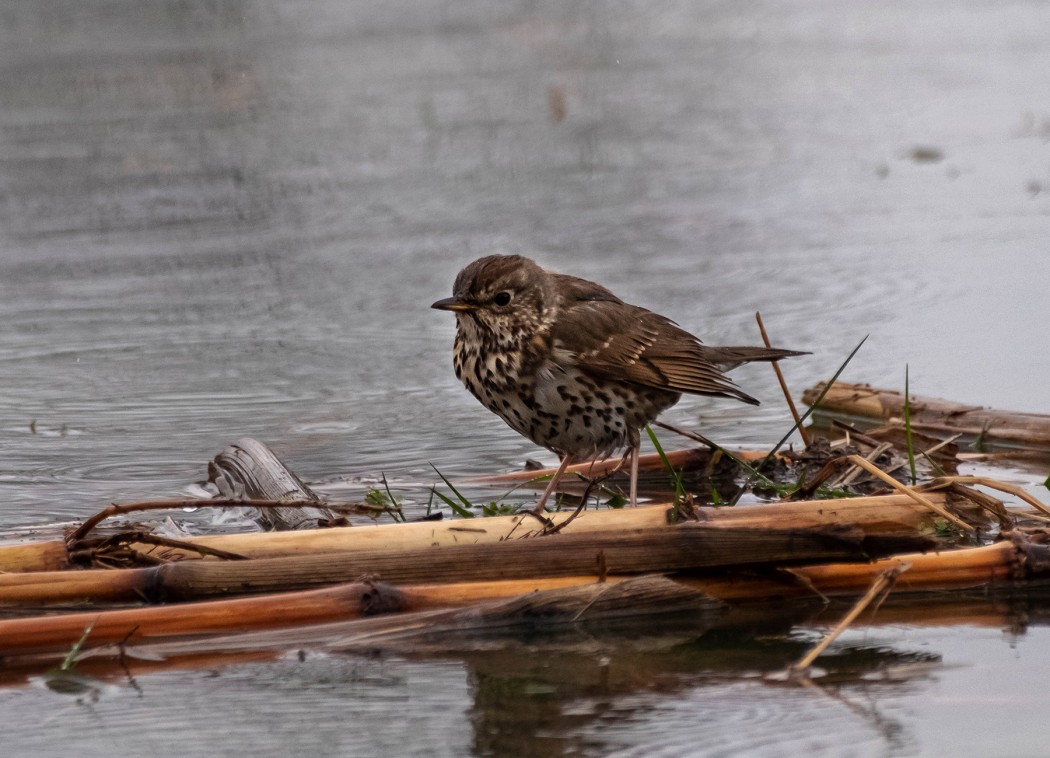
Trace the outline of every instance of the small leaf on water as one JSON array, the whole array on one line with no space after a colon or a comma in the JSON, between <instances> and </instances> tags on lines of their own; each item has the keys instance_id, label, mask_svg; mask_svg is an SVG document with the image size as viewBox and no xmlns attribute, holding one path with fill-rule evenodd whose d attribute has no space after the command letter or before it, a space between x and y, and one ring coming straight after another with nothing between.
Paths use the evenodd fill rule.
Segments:
<instances>
[{"instance_id":1,"label":"small leaf on water","mask_svg":"<svg viewBox=\"0 0 1050 758\"><path fill-rule=\"evenodd\" d=\"M390 501L386 493L374 488L367 491L364 499L366 504L372 505L378 507L385 507L389 505Z\"/></svg>"}]
</instances>

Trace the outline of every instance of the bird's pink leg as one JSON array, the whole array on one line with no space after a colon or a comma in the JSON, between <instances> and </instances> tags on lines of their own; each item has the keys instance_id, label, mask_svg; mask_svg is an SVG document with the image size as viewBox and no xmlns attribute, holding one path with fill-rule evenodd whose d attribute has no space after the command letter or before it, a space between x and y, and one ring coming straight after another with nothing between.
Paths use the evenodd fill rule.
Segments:
<instances>
[{"instance_id":1,"label":"bird's pink leg","mask_svg":"<svg viewBox=\"0 0 1050 758\"><path fill-rule=\"evenodd\" d=\"M566 454L562 459L559 466L532 512L536 515L542 517L545 511L545 505L550 496L555 490L558 483L568 466L572 463L573 457L571 454Z\"/></svg>"},{"instance_id":2,"label":"bird's pink leg","mask_svg":"<svg viewBox=\"0 0 1050 758\"><path fill-rule=\"evenodd\" d=\"M630 452L631 459L630 474L630 505L634 508L637 504L637 483L639 467L639 446L635 445Z\"/></svg>"}]
</instances>

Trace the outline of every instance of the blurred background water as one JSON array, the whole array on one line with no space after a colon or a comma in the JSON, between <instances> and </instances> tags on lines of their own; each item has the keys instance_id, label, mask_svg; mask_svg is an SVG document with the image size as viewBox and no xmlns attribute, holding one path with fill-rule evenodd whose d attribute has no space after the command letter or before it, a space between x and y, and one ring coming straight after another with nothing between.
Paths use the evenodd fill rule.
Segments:
<instances>
[{"instance_id":1,"label":"blurred background water","mask_svg":"<svg viewBox=\"0 0 1050 758\"><path fill-rule=\"evenodd\" d=\"M451 370L452 318L429 309L469 260L494 251L523 251L550 267L600 281L630 302L653 307L713 344L759 342L752 314L760 309L776 344L814 352L783 365L795 391L829 376L863 336L872 336L842 378L901 388L908 365L912 391L1014 410L1050 411L1047 284L1050 280L1050 11L1042 3L514 2L279 3L272 0L39 0L0 8L0 528L81 518L111 502L184 494L224 444L247 434L267 442L303 477L351 500L384 474L414 504L435 478L430 462L452 478L518 468L527 456L553 461L486 411L460 387ZM600 730L557 723L569 752L599 754L672 733L668 755L683 753L682 708L710 708L706 667L684 665L693 684L664 700L647 688L615 706L632 711L607 745ZM767 445L790 425L768 367L742 367L734 376L763 406L686 399L665 417L730 445ZM462 665L394 662L403 719L432 719L437 696L453 720L446 743L421 742L417 752L489 752L475 733ZM168 673L149 688L162 708L180 691L223 708L244 681L288 681L265 667L233 670L216 680ZM954 734L935 736L904 713L897 738L875 729L870 752L844 738L804 743L825 754L936 754ZM360 710L369 693L332 701L307 668L294 690L327 703L304 709L302 730L272 735L275 754L345 708ZM943 632L970 671L990 654L1031 667L1032 645L1007 648L994 635ZM958 674L943 672L895 691L902 711L930 709L930 693ZM81 749L95 755L129 727L103 706ZM237 715L247 733L266 734L266 712L252 707ZM796 692L782 716L796 723L814 703ZM35 712L44 693L23 692L6 702ZM189 754L214 749L216 736L203 727ZM753 686L733 678L734 692L764 708ZM551 747L522 730L520 752ZM399 752L377 737L358 752ZM734 746L700 741L708 754L732 754ZM775 755L773 728L752 734ZM1018 714L995 699L996 723ZM997 742L984 754L1024 755ZM1048 657L1035 651L1037 671L1050 671ZM870 722L851 714L846 734ZM899 635L925 647L912 629Z\"/></svg>"}]
</instances>

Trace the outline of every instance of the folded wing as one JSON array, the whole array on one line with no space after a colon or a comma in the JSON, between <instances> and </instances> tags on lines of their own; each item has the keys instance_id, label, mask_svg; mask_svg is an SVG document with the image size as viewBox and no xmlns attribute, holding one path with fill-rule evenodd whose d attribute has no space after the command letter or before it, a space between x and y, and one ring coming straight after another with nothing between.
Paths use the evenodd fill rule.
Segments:
<instances>
[{"instance_id":1,"label":"folded wing","mask_svg":"<svg viewBox=\"0 0 1050 758\"><path fill-rule=\"evenodd\" d=\"M640 307L624 303L602 286L566 276L562 290L565 294L553 333L554 347L575 356L578 368L599 378L619 380L675 392L733 397L753 405L759 402L738 388L724 373L720 364L725 363L727 367L751 360L771 360L791 354L787 351L758 348L707 348L695 337L664 317Z\"/></svg>"}]
</instances>

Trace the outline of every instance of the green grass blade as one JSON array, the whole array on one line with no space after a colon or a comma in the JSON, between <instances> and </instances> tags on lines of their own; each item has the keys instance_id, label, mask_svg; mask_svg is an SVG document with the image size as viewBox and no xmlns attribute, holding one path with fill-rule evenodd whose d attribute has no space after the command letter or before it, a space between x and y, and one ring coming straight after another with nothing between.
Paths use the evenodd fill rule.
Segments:
<instances>
[{"instance_id":1,"label":"green grass blade","mask_svg":"<svg viewBox=\"0 0 1050 758\"><path fill-rule=\"evenodd\" d=\"M433 490L436 495L458 515L464 518L471 518L475 517L473 510L473 504L464 496L458 490L431 462L431 466L444 483L453 493L460 502L457 503L442 493Z\"/></svg>"},{"instance_id":2,"label":"green grass blade","mask_svg":"<svg viewBox=\"0 0 1050 758\"><path fill-rule=\"evenodd\" d=\"M906 448L910 471L911 485L915 486L917 482L916 462L913 444L911 422L910 396L909 381L909 368L906 363L905 386L905 393L903 413L906 441Z\"/></svg>"},{"instance_id":3,"label":"green grass blade","mask_svg":"<svg viewBox=\"0 0 1050 758\"><path fill-rule=\"evenodd\" d=\"M476 517L474 513L466 509L459 503L442 493L437 491L436 487L431 489L431 493L435 496L451 509L454 513L463 518L471 518Z\"/></svg>"},{"instance_id":4,"label":"green grass blade","mask_svg":"<svg viewBox=\"0 0 1050 758\"><path fill-rule=\"evenodd\" d=\"M76 662L76 657L92 631L95 623L93 622L87 626L83 633L64 658L58 669L60 671L64 672L72 670Z\"/></svg>"},{"instance_id":5,"label":"green grass blade","mask_svg":"<svg viewBox=\"0 0 1050 758\"><path fill-rule=\"evenodd\" d=\"M870 335L866 335L851 352L826 384L824 388L810 407L781 439L767 455L758 469L763 467L801 425L816 409L832 386L858 352Z\"/></svg>"},{"instance_id":6,"label":"green grass blade","mask_svg":"<svg viewBox=\"0 0 1050 758\"><path fill-rule=\"evenodd\" d=\"M679 472L673 468L651 426L647 425L645 429L665 468L671 476L676 490L684 492L684 486Z\"/></svg>"},{"instance_id":7,"label":"green grass blade","mask_svg":"<svg viewBox=\"0 0 1050 758\"><path fill-rule=\"evenodd\" d=\"M687 495L680 472L673 468L663 449L650 425L646 425L645 429L665 468L671 476L675 489L675 495L672 513L672 521L677 521L679 505Z\"/></svg>"},{"instance_id":8,"label":"green grass blade","mask_svg":"<svg viewBox=\"0 0 1050 758\"><path fill-rule=\"evenodd\" d=\"M401 502L395 498L390 489L388 481L383 472L382 475L382 483L390 503L388 510L395 522L405 522L406 520L403 511Z\"/></svg>"}]
</instances>

